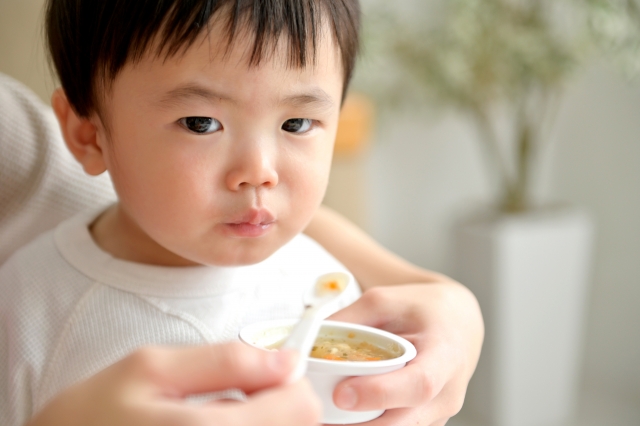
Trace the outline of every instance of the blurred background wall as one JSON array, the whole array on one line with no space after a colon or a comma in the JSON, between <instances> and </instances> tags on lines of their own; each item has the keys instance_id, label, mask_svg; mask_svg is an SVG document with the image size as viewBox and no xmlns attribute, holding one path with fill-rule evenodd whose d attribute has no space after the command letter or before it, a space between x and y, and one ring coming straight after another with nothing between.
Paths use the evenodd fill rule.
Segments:
<instances>
[{"instance_id":1,"label":"blurred background wall","mask_svg":"<svg viewBox=\"0 0 640 426\"><path fill-rule=\"evenodd\" d=\"M571 84L564 98L554 137L543 167L547 173L537 190L543 198L582 205L594 216L596 224L596 245L593 262L585 348L582 371L583 396L580 404L581 416L576 425L627 426L640 424L640 253L640 83L631 85L604 64L595 64ZM368 170L371 225L370 232L387 247L421 266L452 274L452 227L458 217L486 202L490 189L481 161L480 147L467 121L453 113L435 112L426 108L422 111L399 115L389 113L379 117Z\"/></svg>"},{"instance_id":2,"label":"blurred background wall","mask_svg":"<svg viewBox=\"0 0 640 426\"><path fill-rule=\"evenodd\" d=\"M544 152L543 170L535 190L539 198L576 204L587 208L596 220L597 244L593 263L586 336L582 364L582 393L578 426L632 426L640 423L640 81L628 82L606 63L594 63L573 80L564 95L550 148ZM479 145L467 121L457 113L438 111L426 106L417 109L405 110L378 109L370 149L361 152L355 162L356 171L349 170L349 160L338 159L338 170L332 179L328 197L331 205L359 223L384 245L420 266L452 274L451 251L451 228L456 218L486 201L490 193L490 185L484 172ZM47 102L53 87L43 54L41 31L42 0L0 0L0 71L23 81ZM473 419L464 419L464 412L450 424L473 424ZM366 57L355 82L355 88L367 69ZM364 0L365 12L370 1Z\"/></svg>"},{"instance_id":3,"label":"blurred background wall","mask_svg":"<svg viewBox=\"0 0 640 426\"><path fill-rule=\"evenodd\" d=\"M548 202L562 202L585 207L595 219L597 238L591 274L585 342L582 363L582 392L576 425L611 425L628 426L640 424L640 285L640 75L633 82L623 78L618 70L605 61L594 61L574 77L563 95L555 127L548 146L542 153L542 166L534 188L535 198ZM458 218L483 205L491 195L491 186L484 169L481 149L474 130L461 114L426 106L421 109L394 110L386 108L379 113L369 168L370 232L384 245L421 266L452 274L452 228ZM365 57L357 80L376 65ZM460 419L452 420L451 424L474 424L472 419L465 418L464 407ZM403 1L404 10L409 14L418 1ZM375 1L364 1L365 8Z\"/></svg>"}]
</instances>

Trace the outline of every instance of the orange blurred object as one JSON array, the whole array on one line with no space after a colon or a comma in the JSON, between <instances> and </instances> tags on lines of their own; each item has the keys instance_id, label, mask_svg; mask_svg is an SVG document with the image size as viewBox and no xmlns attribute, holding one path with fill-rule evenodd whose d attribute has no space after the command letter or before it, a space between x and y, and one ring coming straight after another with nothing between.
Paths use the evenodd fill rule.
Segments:
<instances>
[{"instance_id":1,"label":"orange blurred object","mask_svg":"<svg viewBox=\"0 0 640 426\"><path fill-rule=\"evenodd\" d=\"M340 288L340 287L336 281L331 281L324 284L324 288L327 290L333 291L341 289Z\"/></svg>"},{"instance_id":2,"label":"orange blurred object","mask_svg":"<svg viewBox=\"0 0 640 426\"><path fill-rule=\"evenodd\" d=\"M363 94L351 92L346 98L340 116L334 151L334 155L339 156L354 156L365 150L368 145L371 138L374 112L374 107L372 101Z\"/></svg>"}]
</instances>

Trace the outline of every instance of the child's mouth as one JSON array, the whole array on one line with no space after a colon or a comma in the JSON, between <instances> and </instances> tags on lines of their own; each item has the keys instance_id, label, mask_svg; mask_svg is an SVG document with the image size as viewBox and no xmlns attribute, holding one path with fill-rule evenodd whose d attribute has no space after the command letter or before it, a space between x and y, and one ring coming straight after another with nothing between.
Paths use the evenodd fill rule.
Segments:
<instances>
[{"instance_id":1,"label":"child's mouth","mask_svg":"<svg viewBox=\"0 0 640 426\"><path fill-rule=\"evenodd\" d=\"M265 235L276 221L273 215L267 209L258 209L254 208L241 216L226 223L226 228L230 231L233 236L250 238L259 237Z\"/></svg>"},{"instance_id":2,"label":"child's mouth","mask_svg":"<svg viewBox=\"0 0 640 426\"><path fill-rule=\"evenodd\" d=\"M248 222L234 223L227 223L226 226L231 232L234 236L238 237L253 238L262 236L266 234L270 229L275 222L271 222L254 224Z\"/></svg>"}]
</instances>

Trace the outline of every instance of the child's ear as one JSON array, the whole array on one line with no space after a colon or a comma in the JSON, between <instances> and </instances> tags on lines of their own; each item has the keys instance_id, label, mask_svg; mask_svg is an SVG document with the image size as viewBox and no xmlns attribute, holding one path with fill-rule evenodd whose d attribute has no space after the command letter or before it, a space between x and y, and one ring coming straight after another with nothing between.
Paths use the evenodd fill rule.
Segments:
<instances>
[{"instance_id":1,"label":"child's ear","mask_svg":"<svg viewBox=\"0 0 640 426\"><path fill-rule=\"evenodd\" d=\"M97 127L87 118L80 117L71 106L63 89L59 88L53 92L51 101L53 109L56 115L65 141L68 148L87 174L96 176L107 170L103 154L102 148L98 142Z\"/></svg>"}]
</instances>

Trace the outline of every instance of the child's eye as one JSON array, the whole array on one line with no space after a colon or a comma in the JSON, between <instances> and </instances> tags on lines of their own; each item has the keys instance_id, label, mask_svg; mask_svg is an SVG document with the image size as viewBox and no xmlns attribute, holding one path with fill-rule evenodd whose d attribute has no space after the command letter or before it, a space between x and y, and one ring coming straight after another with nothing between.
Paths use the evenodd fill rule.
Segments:
<instances>
[{"instance_id":1,"label":"child's eye","mask_svg":"<svg viewBox=\"0 0 640 426\"><path fill-rule=\"evenodd\" d=\"M179 122L185 128L192 132L200 134L212 133L217 131L221 129L221 123L214 118L208 117L186 117L180 119Z\"/></svg>"},{"instance_id":2,"label":"child's eye","mask_svg":"<svg viewBox=\"0 0 640 426\"><path fill-rule=\"evenodd\" d=\"M293 133L304 133L310 130L313 124L313 121L309 119L299 118L290 119L285 121L282 126L282 130Z\"/></svg>"}]
</instances>

